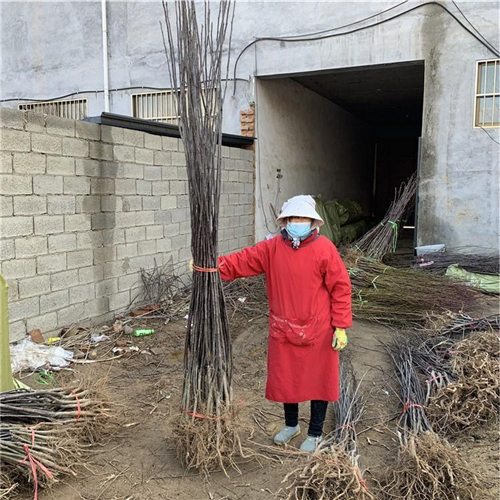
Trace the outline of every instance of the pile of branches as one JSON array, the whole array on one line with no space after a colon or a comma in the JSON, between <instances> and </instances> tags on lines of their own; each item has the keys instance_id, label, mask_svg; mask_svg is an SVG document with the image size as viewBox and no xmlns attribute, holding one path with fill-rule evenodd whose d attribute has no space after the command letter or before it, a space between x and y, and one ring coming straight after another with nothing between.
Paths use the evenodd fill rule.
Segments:
<instances>
[{"instance_id":1,"label":"pile of branches","mask_svg":"<svg viewBox=\"0 0 500 500\"><path fill-rule=\"evenodd\" d=\"M351 251L344 255L344 261L349 272L353 291L353 311L356 317L393 325L406 326L423 326L431 320L436 320L450 311L457 312L469 307L477 300L478 294L472 290L442 277L429 274L410 269L400 269L391 267Z\"/></svg>"},{"instance_id":2,"label":"pile of branches","mask_svg":"<svg viewBox=\"0 0 500 500\"><path fill-rule=\"evenodd\" d=\"M283 482L288 483L285 489L287 493L286 500L326 500L330 499L363 500L373 500L374 496L369 492L359 467L359 457L355 425L360 420L363 410L363 404L359 391L359 384L356 382L352 368L349 364L341 363L340 368L340 394L339 401L333 404L336 422L336 428L331 438L324 441L313 455L308 457L306 464L298 467L287 474Z\"/></svg>"},{"instance_id":3,"label":"pile of branches","mask_svg":"<svg viewBox=\"0 0 500 500\"><path fill-rule=\"evenodd\" d=\"M451 313L451 312L442 318L444 325L434 325L433 331L438 331L441 336L451 336L460 335L463 337L468 334L473 332L490 331L500 331L500 314L497 314L479 318L474 318L469 315L462 313Z\"/></svg>"},{"instance_id":4,"label":"pile of branches","mask_svg":"<svg viewBox=\"0 0 500 500\"><path fill-rule=\"evenodd\" d=\"M232 319L238 312L247 317L257 318L268 313L268 302L265 278L262 274L256 277L244 278L223 283L224 294L228 310L231 314Z\"/></svg>"},{"instance_id":5,"label":"pile of branches","mask_svg":"<svg viewBox=\"0 0 500 500\"><path fill-rule=\"evenodd\" d=\"M381 261L388 254L396 251L400 230L405 220L414 208L416 191L417 185L416 174L413 174L406 183L402 183L398 190L396 190L395 197L382 221L352 245L366 256Z\"/></svg>"},{"instance_id":6,"label":"pile of branches","mask_svg":"<svg viewBox=\"0 0 500 500\"><path fill-rule=\"evenodd\" d=\"M455 449L433 432L425 411L426 399L426 392L423 388L417 375L413 361L411 346L403 339L399 339L388 349L395 366L404 405L399 422L401 429L399 433L401 445L397 462L386 470L380 482L382 487L379 495L385 500L407 498L415 500L473 500L478 498L479 480Z\"/></svg>"},{"instance_id":7,"label":"pile of branches","mask_svg":"<svg viewBox=\"0 0 500 500\"><path fill-rule=\"evenodd\" d=\"M450 265L456 264L467 271L474 273L493 275L500 275L500 260L498 255L494 256L490 255L453 253L444 252L442 253L434 253L417 256L414 261L413 266L418 269L442 275L444 275Z\"/></svg>"}]
</instances>

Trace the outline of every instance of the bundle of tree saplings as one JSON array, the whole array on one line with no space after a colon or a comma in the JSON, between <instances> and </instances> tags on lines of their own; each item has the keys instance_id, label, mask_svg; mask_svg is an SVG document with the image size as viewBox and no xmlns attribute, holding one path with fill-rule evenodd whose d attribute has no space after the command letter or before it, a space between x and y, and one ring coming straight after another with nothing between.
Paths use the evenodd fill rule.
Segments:
<instances>
[{"instance_id":1,"label":"bundle of tree saplings","mask_svg":"<svg viewBox=\"0 0 500 500\"><path fill-rule=\"evenodd\" d=\"M315 453L307 457L306 463L295 468L287 474L283 482L288 484L285 488L287 500L374 500L373 495L369 492L359 466L359 457L356 432L356 425L360 420L363 410L363 404L352 368L349 364L342 363L340 367L340 397L338 402L334 403L335 422L336 428L333 433L332 437L322 442Z\"/></svg>"},{"instance_id":2,"label":"bundle of tree saplings","mask_svg":"<svg viewBox=\"0 0 500 500\"><path fill-rule=\"evenodd\" d=\"M426 399L426 392L419 379L413 361L411 348L402 337L390 347L389 351L394 363L398 380L400 385L403 404L402 414L399 421L400 427L398 434L400 438L400 448L397 462L389 467L380 478L380 497L385 500L392 500L406 498L414 500L474 500L479 498L480 479L473 473L473 469L465 462L455 449L433 432L425 411Z\"/></svg>"},{"instance_id":3,"label":"bundle of tree saplings","mask_svg":"<svg viewBox=\"0 0 500 500\"><path fill-rule=\"evenodd\" d=\"M435 321L450 311L457 312L469 307L478 299L478 294L474 291L440 276L420 272L416 270L391 267L350 250L344 257L344 261L350 276L353 292L353 311L356 317L388 324L403 326L423 326L431 320Z\"/></svg>"}]
</instances>

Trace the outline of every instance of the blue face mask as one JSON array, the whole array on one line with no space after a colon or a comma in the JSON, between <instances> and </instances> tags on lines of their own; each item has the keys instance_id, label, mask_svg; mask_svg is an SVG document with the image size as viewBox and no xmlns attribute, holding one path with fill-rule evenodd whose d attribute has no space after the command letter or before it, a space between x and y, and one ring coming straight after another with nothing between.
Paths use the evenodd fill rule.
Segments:
<instances>
[{"instance_id":1,"label":"blue face mask","mask_svg":"<svg viewBox=\"0 0 500 500\"><path fill-rule=\"evenodd\" d=\"M287 234L293 238L297 238L301 239L306 237L310 234L311 230L311 222L289 222L286 226Z\"/></svg>"}]
</instances>

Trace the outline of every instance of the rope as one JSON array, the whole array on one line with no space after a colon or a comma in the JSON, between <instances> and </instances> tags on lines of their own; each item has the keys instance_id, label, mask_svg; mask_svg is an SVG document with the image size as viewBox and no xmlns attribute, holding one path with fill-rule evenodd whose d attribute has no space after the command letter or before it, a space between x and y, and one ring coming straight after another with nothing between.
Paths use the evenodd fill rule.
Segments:
<instances>
[{"instance_id":1,"label":"rope","mask_svg":"<svg viewBox=\"0 0 500 500\"><path fill-rule=\"evenodd\" d=\"M395 221L388 220L387 223L388 224L392 227L393 231L393 235L392 250L393 254L397 249L398 235L399 226L398 221L393 222ZM384 222L380 222L381 227L385 227L385 226Z\"/></svg>"},{"instance_id":2,"label":"rope","mask_svg":"<svg viewBox=\"0 0 500 500\"><path fill-rule=\"evenodd\" d=\"M50 479L54 479L53 474L38 460L31 454L35 444L35 433L34 429L30 427L29 429L31 432L31 450L28 445L29 444L24 444L23 448L26 453L26 455L20 463L22 465L24 465L28 459L29 460L33 475L33 478L35 486L34 496L34 500L38 500L38 486L37 465L45 475Z\"/></svg>"},{"instance_id":3,"label":"rope","mask_svg":"<svg viewBox=\"0 0 500 500\"><path fill-rule=\"evenodd\" d=\"M375 290L377 290L378 289L375 283L375 281L379 278L378 274L372 281L372 284Z\"/></svg>"},{"instance_id":4,"label":"rope","mask_svg":"<svg viewBox=\"0 0 500 500\"><path fill-rule=\"evenodd\" d=\"M76 400L77 406L77 415L76 419L77 423L80 419L81 415L81 406L80 401L76 393L76 391L71 392L74 396Z\"/></svg>"},{"instance_id":5,"label":"rope","mask_svg":"<svg viewBox=\"0 0 500 500\"><path fill-rule=\"evenodd\" d=\"M403 415L409 409L413 407L419 408L423 410L424 409L422 405L415 403L411 403L409 398L408 397L404 405L401 415Z\"/></svg>"},{"instance_id":6,"label":"rope","mask_svg":"<svg viewBox=\"0 0 500 500\"><path fill-rule=\"evenodd\" d=\"M198 266L194 264L192 266L194 271L201 272L214 273L219 271L219 268L206 268Z\"/></svg>"}]
</instances>

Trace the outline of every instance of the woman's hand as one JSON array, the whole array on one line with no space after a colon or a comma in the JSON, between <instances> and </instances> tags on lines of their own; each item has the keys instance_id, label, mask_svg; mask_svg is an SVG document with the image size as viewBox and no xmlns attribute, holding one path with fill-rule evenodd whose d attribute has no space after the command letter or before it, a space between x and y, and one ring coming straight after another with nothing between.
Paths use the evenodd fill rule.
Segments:
<instances>
[{"instance_id":1,"label":"woman's hand","mask_svg":"<svg viewBox=\"0 0 500 500\"><path fill-rule=\"evenodd\" d=\"M340 329L336 328L333 336L332 343L332 348L335 350L340 351L346 347L348 343L347 335L345 329Z\"/></svg>"}]
</instances>

